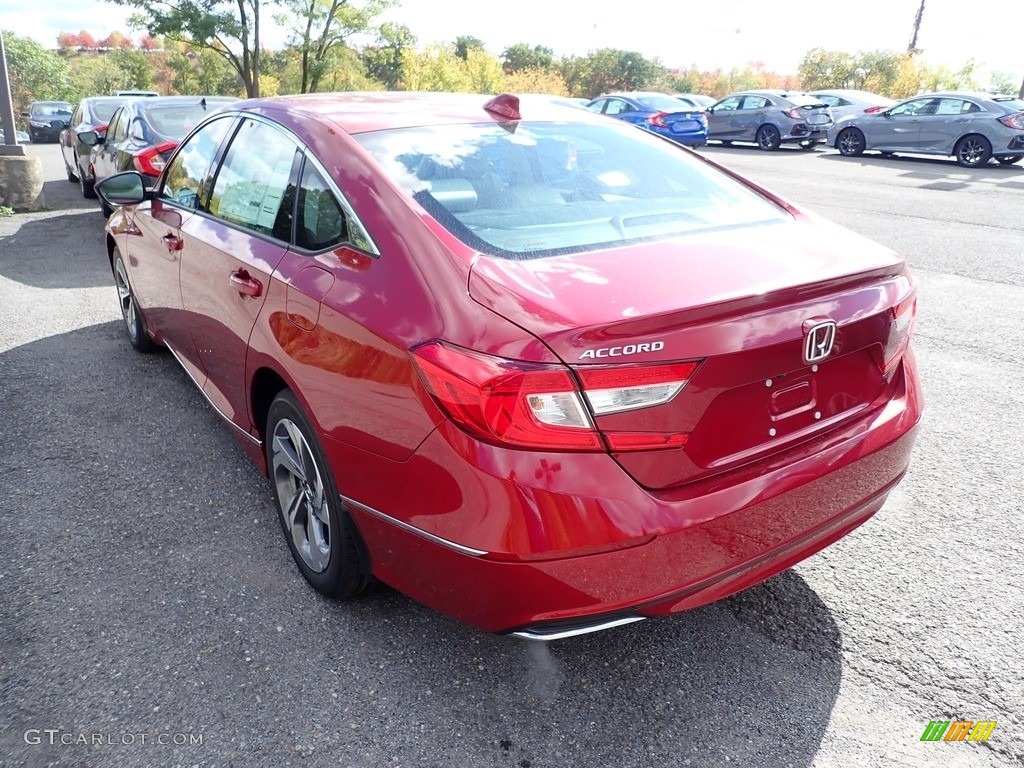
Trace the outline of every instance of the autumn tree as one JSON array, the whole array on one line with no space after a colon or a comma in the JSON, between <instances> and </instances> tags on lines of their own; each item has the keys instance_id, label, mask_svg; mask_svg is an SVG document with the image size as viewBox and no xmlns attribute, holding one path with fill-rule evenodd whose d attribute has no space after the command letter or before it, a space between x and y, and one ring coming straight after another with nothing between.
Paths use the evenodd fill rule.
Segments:
<instances>
[{"instance_id":1,"label":"autumn tree","mask_svg":"<svg viewBox=\"0 0 1024 768\"><path fill-rule=\"evenodd\" d=\"M467 35L461 35L456 38L455 45L455 52L458 57L464 61L467 60L470 51L475 50L481 51L485 50L485 45L483 41L473 36Z\"/></svg>"},{"instance_id":2,"label":"autumn tree","mask_svg":"<svg viewBox=\"0 0 1024 768\"><path fill-rule=\"evenodd\" d=\"M58 46L61 51L76 50L79 48L80 44L79 36L74 33L68 32L60 32L57 38Z\"/></svg>"},{"instance_id":3,"label":"autumn tree","mask_svg":"<svg viewBox=\"0 0 1024 768\"><path fill-rule=\"evenodd\" d=\"M115 4L136 8L139 12L133 18L133 26L145 28L151 34L158 34L167 39L187 43L191 48L208 50L225 60L238 74L247 97L260 96L261 25L264 0L112 0Z\"/></svg>"},{"instance_id":4,"label":"autumn tree","mask_svg":"<svg viewBox=\"0 0 1024 768\"><path fill-rule=\"evenodd\" d=\"M318 92L321 81L329 70L330 60L337 48L346 46L346 41L354 35L375 31L372 24L386 10L394 5L393 0L366 0L357 6L347 0L281 0L287 12L278 19L291 28L295 48L301 53L301 80L299 93Z\"/></svg>"},{"instance_id":5,"label":"autumn tree","mask_svg":"<svg viewBox=\"0 0 1024 768\"><path fill-rule=\"evenodd\" d=\"M71 94L71 86L67 62L61 57L43 48L39 43L4 30L3 34L14 112L17 116L28 109L31 102L38 100L66 100Z\"/></svg>"},{"instance_id":6,"label":"autumn tree","mask_svg":"<svg viewBox=\"0 0 1024 768\"><path fill-rule=\"evenodd\" d=\"M406 52L411 51L416 44L416 37L407 26L388 22L379 27L376 43L363 49L360 56L368 76L381 83L388 89L398 88L402 78L402 67Z\"/></svg>"},{"instance_id":7,"label":"autumn tree","mask_svg":"<svg viewBox=\"0 0 1024 768\"><path fill-rule=\"evenodd\" d=\"M526 70L550 70L554 64L554 55L552 49L539 45L531 46L526 43L517 43L506 48L500 56L506 73L511 73Z\"/></svg>"},{"instance_id":8,"label":"autumn tree","mask_svg":"<svg viewBox=\"0 0 1024 768\"><path fill-rule=\"evenodd\" d=\"M658 61L646 59L641 53L615 49L602 49L591 52L583 57L570 57L561 61L560 73L574 96L592 98L613 91L638 91L659 89L667 83L667 73Z\"/></svg>"}]
</instances>

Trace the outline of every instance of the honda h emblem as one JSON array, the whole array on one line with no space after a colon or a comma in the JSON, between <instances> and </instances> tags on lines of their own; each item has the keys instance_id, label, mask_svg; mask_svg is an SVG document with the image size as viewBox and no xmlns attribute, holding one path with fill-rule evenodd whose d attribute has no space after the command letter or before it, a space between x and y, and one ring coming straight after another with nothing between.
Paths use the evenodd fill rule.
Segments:
<instances>
[{"instance_id":1,"label":"honda h emblem","mask_svg":"<svg viewBox=\"0 0 1024 768\"><path fill-rule=\"evenodd\" d=\"M835 338L836 328L835 322L831 320L815 320L804 323L804 345L803 352L804 362L808 364L820 362L825 359L831 354Z\"/></svg>"}]
</instances>

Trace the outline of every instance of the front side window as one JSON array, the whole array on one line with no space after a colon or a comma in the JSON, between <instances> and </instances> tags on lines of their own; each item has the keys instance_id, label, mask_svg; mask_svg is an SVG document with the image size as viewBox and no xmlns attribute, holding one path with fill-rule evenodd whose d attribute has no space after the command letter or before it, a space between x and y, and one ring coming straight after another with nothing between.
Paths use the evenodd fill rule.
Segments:
<instances>
[{"instance_id":1,"label":"front side window","mask_svg":"<svg viewBox=\"0 0 1024 768\"><path fill-rule=\"evenodd\" d=\"M120 141L124 139L127 132L128 115L126 108L121 108L114 116L108 129L108 135L107 140L112 143Z\"/></svg>"},{"instance_id":2,"label":"front side window","mask_svg":"<svg viewBox=\"0 0 1024 768\"><path fill-rule=\"evenodd\" d=\"M604 114L611 115L616 115L623 114L634 111L631 105L619 99L610 99Z\"/></svg>"},{"instance_id":3,"label":"front side window","mask_svg":"<svg viewBox=\"0 0 1024 768\"><path fill-rule=\"evenodd\" d=\"M733 111L738 109L742 97L734 96L735 97L730 97L718 103L714 108L715 111Z\"/></svg>"},{"instance_id":4,"label":"front side window","mask_svg":"<svg viewBox=\"0 0 1024 768\"><path fill-rule=\"evenodd\" d=\"M229 116L208 123L181 147L167 168L159 197L164 200L192 210L198 209L208 187L208 178L213 160L217 150L233 121Z\"/></svg>"},{"instance_id":5,"label":"front side window","mask_svg":"<svg viewBox=\"0 0 1024 768\"><path fill-rule=\"evenodd\" d=\"M264 235L269 235L286 242L291 239L291 212L295 191L292 175L298 152L295 142L278 129L260 121L245 119L231 143L216 178L209 206L210 213L228 222Z\"/></svg>"},{"instance_id":6,"label":"front side window","mask_svg":"<svg viewBox=\"0 0 1024 768\"><path fill-rule=\"evenodd\" d=\"M891 116L916 116L925 114L929 114L929 108L933 100L929 98L917 99L906 102L897 106L890 111Z\"/></svg>"},{"instance_id":7,"label":"front side window","mask_svg":"<svg viewBox=\"0 0 1024 768\"><path fill-rule=\"evenodd\" d=\"M368 132L354 136L385 172L423 208L463 242L480 251L509 258L529 258L616 246L631 242L680 236L711 229L782 222L791 219L783 210L744 185L661 140L617 121L548 123L520 122L513 133L494 123L451 125Z\"/></svg>"}]
</instances>

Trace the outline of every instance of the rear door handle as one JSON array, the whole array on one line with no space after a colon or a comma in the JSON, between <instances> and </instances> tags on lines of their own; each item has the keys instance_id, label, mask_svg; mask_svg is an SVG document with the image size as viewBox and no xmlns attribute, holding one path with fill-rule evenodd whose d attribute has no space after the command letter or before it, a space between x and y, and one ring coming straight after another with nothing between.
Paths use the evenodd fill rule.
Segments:
<instances>
[{"instance_id":1,"label":"rear door handle","mask_svg":"<svg viewBox=\"0 0 1024 768\"><path fill-rule=\"evenodd\" d=\"M261 296L262 290L262 284L253 278L244 270L240 269L230 274L229 281L234 289L240 294L255 297Z\"/></svg>"},{"instance_id":2,"label":"rear door handle","mask_svg":"<svg viewBox=\"0 0 1024 768\"><path fill-rule=\"evenodd\" d=\"M161 238L166 247L171 251L179 251L183 249L183 242L182 238L169 232Z\"/></svg>"}]
</instances>

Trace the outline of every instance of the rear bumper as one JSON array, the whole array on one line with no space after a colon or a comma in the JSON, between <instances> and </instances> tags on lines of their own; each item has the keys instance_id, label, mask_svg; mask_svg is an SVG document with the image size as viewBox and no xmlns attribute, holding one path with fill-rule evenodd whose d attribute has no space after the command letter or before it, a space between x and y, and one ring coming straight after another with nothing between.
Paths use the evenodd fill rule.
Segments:
<instances>
[{"instance_id":1,"label":"rear bumper","mask_svg":"<svg viewBox=\"0 0 1024 768\"><path fill-rule=\"evenodd\" d=\"M455 434L434 433L417 454L434 468L460 462L451 474L455 484L443 488L392 475L394 485L412 481L417 513L396 521L374 510L401 507L397 496L393 507L348 504L354 519L367 544L375 576L410 596L461 621L491 632L574 633L628 619L669 614L710 603L764 580L831 544L875 514L906 471L922 407L912 354L905 359L902 393L868 416L820 441L804 457L741 479L719 478L656 494L637 486L609 457L598 454L587 458L608 462L576 465L578 456L546 457L457 442ZM535 473L522 471L532 459ZM574 464L571 474L558 470Z\"/></svg>"}]
</instances>

